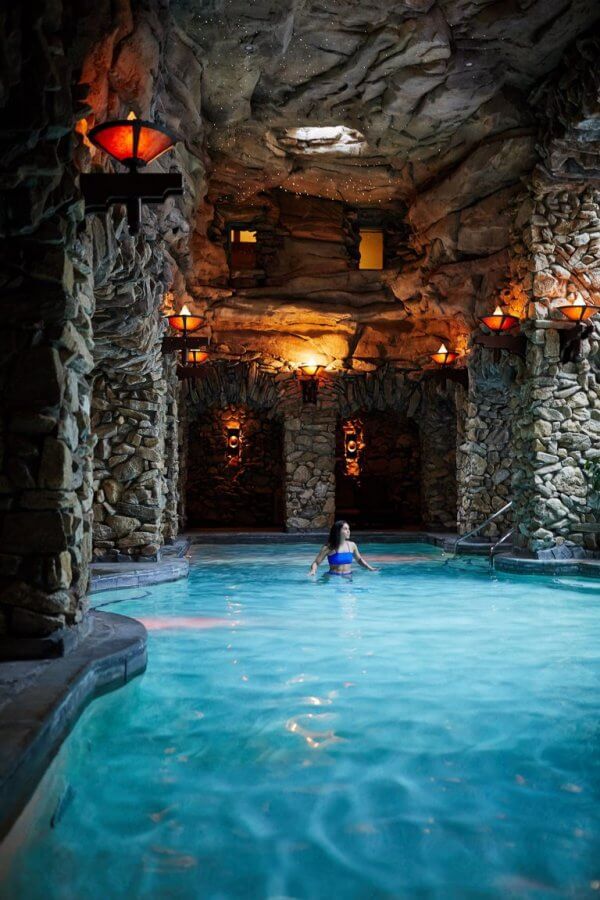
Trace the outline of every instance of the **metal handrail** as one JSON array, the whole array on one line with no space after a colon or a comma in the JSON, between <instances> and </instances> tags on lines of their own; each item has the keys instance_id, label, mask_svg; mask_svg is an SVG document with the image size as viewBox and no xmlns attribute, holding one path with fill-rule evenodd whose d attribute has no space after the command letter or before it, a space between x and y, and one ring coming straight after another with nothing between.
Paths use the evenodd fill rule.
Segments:
<instances>
[{"instance_id":1,"label":"metal handrail","mask_svg":"<svg viewBox=\"0 0 600 900\"><path fill-rule=\"evenodd\" d=\"M513 501L511 500L501 508L488 517L484 522L464 535L460 536L455 543L454 548L454 554L456 555L458 546L461 542L476 534L502 514L512 507Z\"/></svg>"},{"instance_id":2,"label":"metal handrail","mask_svg":"<svg viewBox=\"0 0 600 900\"><path fill-rule=\"evenodd\" d=\"M514 534L515 529L512 528L502 536L490 549L490 564L493 568L494 562L494 551L499 547L509 538Z\"/></svg>"}]
</instances>

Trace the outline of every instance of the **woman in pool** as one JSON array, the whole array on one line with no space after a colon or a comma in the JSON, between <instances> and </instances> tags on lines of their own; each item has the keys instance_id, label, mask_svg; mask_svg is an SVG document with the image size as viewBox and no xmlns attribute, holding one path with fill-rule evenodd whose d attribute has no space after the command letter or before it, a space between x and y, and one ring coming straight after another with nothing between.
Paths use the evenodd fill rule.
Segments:
<instances>
[{"instance_id":1,"label":"woman in pool","mask_svg":"<svg viewBox=\"0 0 600 900\"><path fill-rule=\"evenodd\" d=\"M310 568L310 575L316 575L318 566L327 557L329 565L329 574L338 575L347 575L351 573L351 564L353 559L361 566L371 571L378 571L368 564L361 555L355 543L349 540L350 530L348 523L343 520L338 520L333 525L330 531L328 543L321 548Z\"/></svg>"}]
</instances>

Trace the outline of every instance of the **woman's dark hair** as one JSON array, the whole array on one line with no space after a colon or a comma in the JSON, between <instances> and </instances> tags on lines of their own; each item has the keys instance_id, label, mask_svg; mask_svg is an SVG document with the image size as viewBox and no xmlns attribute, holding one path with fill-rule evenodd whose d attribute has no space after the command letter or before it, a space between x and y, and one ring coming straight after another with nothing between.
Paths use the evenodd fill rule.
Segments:
<instances>
[{"instance_id":1,"label":"woman's dark hair","mask_svg":"<svg viewBox=\"0 0 600 900\"><path fill-rule=\"evenodd\" d=\"M346 520L336 520L331 528L328 541L328 545L332 550L336 551L341 543L341 533L342 527L346 524Z\"/></svg>"}]
</instances>

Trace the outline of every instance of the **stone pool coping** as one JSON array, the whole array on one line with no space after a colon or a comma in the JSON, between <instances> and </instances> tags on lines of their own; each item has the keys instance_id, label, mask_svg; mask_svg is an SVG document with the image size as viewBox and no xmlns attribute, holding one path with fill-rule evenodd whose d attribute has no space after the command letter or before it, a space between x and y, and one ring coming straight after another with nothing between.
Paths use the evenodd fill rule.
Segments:
<instances>
[{"instance_id":1,"label":"stone pool coping","mask_svg":"<svg viewBox=\"0 0 600 900\"><path fill-rule=\"evenodd\" d=\"M99 694L122 686L145 670L147 661L147 633L142 623L125 616L95 611L89 613L87 632L69 655L56 659L0 663L0 741L2 748L0 759L0 840L6 835L27 803L56 753L88 703Z\"/></svg>"}]
</instances>

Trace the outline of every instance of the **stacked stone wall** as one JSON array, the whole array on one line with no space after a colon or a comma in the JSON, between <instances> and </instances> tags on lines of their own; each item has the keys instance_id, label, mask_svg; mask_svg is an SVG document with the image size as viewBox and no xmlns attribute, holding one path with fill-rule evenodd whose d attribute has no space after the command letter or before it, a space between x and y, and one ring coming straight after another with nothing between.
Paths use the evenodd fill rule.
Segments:
<instances>
[{"instance_id":1,"label":"stacked stone wall","mask_svg":"<svg viewBox=\"0 0 600 900\"><path fill-rule=\"evenodd\" d=\"M598 550L599 520L591 466L600 456L600 381L599 368L600 328L593 323L590 338L583 341L578 359L567 362L561 360L561 333L568 338L570 328L554 307L580 297L588 301L595 298L600 288L600 191L583 185L562 190L539 181L535 187L531 217L525 228L524 241L529 248L531 264L530 311L532 318L527 325L528 347L525 377L521 394L519 418L513 447L516 464L514 483L519 546L541 555L569 555Z\"/></svg>"},{"instance_id":2,"label":"stacked stone wall","mask_svg":"<svg viewBox=\"0 0 600 900\"><path fill-rule=\"evenodd\" d=\"M464 405L464 422L459 448L457 471L458 485L458 530L463 534L480 526L490 516L513 499L512 481L513 465L512 436L513 422L518 411L519 388L516 382L521 365L517 356L476 346L469 357L469 386ZM487 526L483 534L496 539L510 528L512 517L510 513L500 516Z\"/></svg>"}]
</instances>

